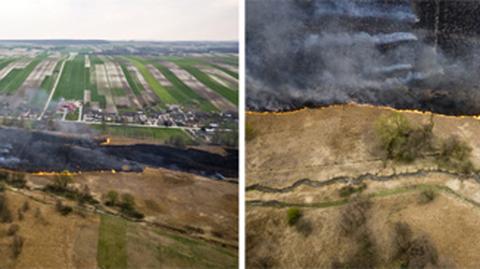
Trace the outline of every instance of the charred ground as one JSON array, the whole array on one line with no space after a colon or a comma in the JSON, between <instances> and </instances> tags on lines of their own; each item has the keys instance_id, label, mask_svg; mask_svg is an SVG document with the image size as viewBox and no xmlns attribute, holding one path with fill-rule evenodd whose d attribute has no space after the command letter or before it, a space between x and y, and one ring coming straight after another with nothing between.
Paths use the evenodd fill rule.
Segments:
<instances>
[{"instance_id":1,"label":"charred ground","mask_svg":"<svg viewBox=\"0 0 480 269\"><path fill-rule=\"evenodd\" d=\"M98 139L53 133L26 130L22 129L1 127L0 132L0 138L2 142L0 149L0 167L19 171L32 172L58 172L67 171L71 172L102 171L111 171L142 172L146 166L157 168L165 168L214 177L222 176L229 177L236 177L238 166L238 150L229 150L225 156L196 149L182 148L176 148L172 146L140 144L130 145L102 145L103 139Z\"/></svg>"}]
</instances>

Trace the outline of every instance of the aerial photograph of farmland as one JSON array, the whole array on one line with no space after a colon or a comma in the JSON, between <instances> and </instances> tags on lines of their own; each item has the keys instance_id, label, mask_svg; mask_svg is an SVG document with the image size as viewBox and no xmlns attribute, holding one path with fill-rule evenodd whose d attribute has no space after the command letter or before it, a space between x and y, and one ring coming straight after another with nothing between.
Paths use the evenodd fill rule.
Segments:
<instances>
[{"instance_id":1,"label":"aerial photograph of farmland","mask_svg":"<svg viewBox=\"0 0 480 269\"><path fill-rule=\"evenodd\" d=\"M158 21L157 14L147 15L132 22L126 14L142 13L145 9L158 10L166 6L167 13L178 14L184 7L162 1L132 5L127 1L107 1L93 5L78 6L76 0L64 5L64 1L48 0L41 4L56 10L58 23L33 15L37 6L28 0L21 0L7 12L1 11L1 21L18 28L13 33L0 35L0 268L236 268L238 264L238 100L239 80L237 31L235 26L225 30L229 35L216 36L219 31L211 29L212 34L194 30L190 35L176 36L171 34L180 31L144 27ZM115 25L98 19L86 30L91 17L110 8L120 15ZM8 13L32 14L34 24L22 28L21 22ZM207 24L219 16L208 12L200 21ZM229 12L236 13L236 0L227 5ZM224 7L214 4L216 12L223 12ZM82 16L83 23L78 26L75 17ZM207 10L212 9L212 4L205 4ZM36 27L36 31L29 33L28 29Z\"/></svg>"},{"instance_id":2,"label":"aerial photograph of farmland","mask_svg":"<svg viewBox=\"0 0 480 269\"><path fill-rule=\"evenodd\" d=\"M480 105L479 58L480 54L479 1L434 0L310 0L247 0L246 51L246 265L251 268L479 268L480 234Z\"/></svg>"}]
</instances>

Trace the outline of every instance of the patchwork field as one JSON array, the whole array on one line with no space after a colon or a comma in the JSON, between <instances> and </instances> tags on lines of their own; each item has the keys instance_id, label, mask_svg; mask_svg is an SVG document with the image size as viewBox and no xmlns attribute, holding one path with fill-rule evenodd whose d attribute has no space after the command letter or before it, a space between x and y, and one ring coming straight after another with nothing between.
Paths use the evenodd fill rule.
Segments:
<instances>
[{"instance_id":1,"label":"patchwork field","mask_svg":"<svg viewBox=\"0 0 480 269\"><path fill-rule=\"evenodd\" d=\"M89 108L102 109L111 114L116 114L126 111L151 109L155 110L165 108L169 105L179 105L188 110L209 112L218 111L236 111L238 99L238 69L233 65L235 61L234 56L193 58L171 57L165 57L160 60L155 58L132 56L105 56L101 55L72 53L66 54L40 54L33 58L22 57L18 58L0 58L0 94L17 96L11 108L23 107L22 110L32 109L36 111L45 106L52 88L54 92L49 107L51 114L59 101L64 100L69 102L76 101L83 103ZM64 68L60 70L62 61L66 62ZM59 75L58 85L54 88L56 79ZM37 92L41 88L45 92Z\"/></svg>"}]
</instances>

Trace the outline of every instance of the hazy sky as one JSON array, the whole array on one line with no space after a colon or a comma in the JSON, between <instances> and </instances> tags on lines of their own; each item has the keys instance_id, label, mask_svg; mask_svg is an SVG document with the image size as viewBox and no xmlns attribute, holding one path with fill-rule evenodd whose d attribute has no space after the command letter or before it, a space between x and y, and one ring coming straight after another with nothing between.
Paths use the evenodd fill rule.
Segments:
<instances>
[{"instance_id":1,"label":"hazy sky","mask_svg":"<svg viewBox=\"0 0 480 269\"><path fill-rule=\"evenodd\" d=\"M13 0L3 3L0 12L0 39L88 39L143 40L238 40L238 0Z\"/></svg>"}]
</instances>

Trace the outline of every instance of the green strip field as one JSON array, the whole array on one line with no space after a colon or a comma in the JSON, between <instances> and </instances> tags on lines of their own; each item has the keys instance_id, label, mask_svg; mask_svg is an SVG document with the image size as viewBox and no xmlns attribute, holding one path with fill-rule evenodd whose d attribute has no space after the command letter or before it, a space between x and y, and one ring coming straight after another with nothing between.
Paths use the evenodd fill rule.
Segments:
<instances>
[{"instance_id":1,"label":"green strip field","mask_svg":"<svg viewBox=\"0 0 480 269\"><path fill-rule=\"evenodd\" d=\"M99 57L95 55L89 55L91 65L104 64L104 61Z\"/></svg>"},{"instance_id":2,"label":"green strip field","mask_svg":"<svg viewBox=\"0 0 480 269\"><path fill-rule=\"evenodd\" d=\"M95 125L94 128L101 132L101 133L105 135L126 137L140 139L152 139L157 140L160 142L165 142L172 138L176 137L180 137L186 141L191 141L191 139L184 131L180 129L162 128L142 127L120 126L109 126Z\"/></svg>"},{"instance_id":3,"label":"green strip field","mask_svg":"<svg viewBox=\"0 0 480 269\"><path fill-rule=\"evenodd\" d=\"M200 240L191 238L162 229L143 226L136 223L129 222L118 217L103 215L101 218L101 222L99 230L99 238L97 246L97 259L98 267L104 269L147 268L238 268L238 257L235 250L225 248Z\"/></svg>"},{"instance_id":4,"label":"green strip field","mask_svg":"<svg viewBox=\"0 0 480 269\"><path fill-rule=\"evenodd\" d=\"M123 72L131 88L136 96L140 96L142 91L144 91L145 90L140 82L135 78L132 75L128 70L126 65L122 63L121 66Z\"/></svg>"},{"instance_id":5,"label":"green strip field","mask_svg":"<svg viewBox=\"0 0 480 269\"><path fill-rule=\"evenodd\" d=\"M190 100L190 102L194 103L200 106L203 111L216 111L217 109L208 101L199 95L191 89L184 83L172 72L164 66L160 64L155 64L156 68L173 84L172 91L180 92Z\"/></svg>"},{"instance_id":6,"label":"green strip field","mask_svg":"<svg viewBox=\"0 0 480 269\"><path fill-rule=\"evenodd\" d=\"M0 70L4 68L12 62L14 61L14 59L8 58L6 59L0 59Z\"/></svg>"},{"instance_id":7,"label":"green strip field","mask_svg":"<svg viewBox=\"0 0 480 269\"><path fill-rule=\"evenodd\" d=\"M101 217L101 221L99 235L97 258L99 268L106 269L120 269L127 268L127 222L122 218L105 215Z\"/></svg>"},{"instance_id":8,"label":"green strip field","mask_svg":"<svg viewBox=\"0 0 480 269\"><path fill-rule=\"evenodd\" d=\"M224 97L232 103L238 106L238 94L237 92L222 85L213 80L206 74L197 68L191 65L180 63L178 63L180 67L181 67L187 71L191 74L197 79L205 85L216 92Z\"/></svg>"},{"instance_id":9,"label":"green strip field","mask_svg":"<svg viewBox=\"0 0 480 269\"><path fill-rule=\"evenodd\" d=\"M22 69L15 69L10 72L5 78L0 81L0 91L5 93L14 93L23 83L27 79L30 74L35 68L44 58L46 57L42 55L32 60L28 66Z\"/></svg>"},{"instance_id":10,"label":"green strip field","mask_svg":"<svg viewBox=\"0 0 480 269\"><path fill-rule=\"evenodd\" d=\"M152 89L162 101L163 103L168 104L174 104L179 103L180 100L176 100L168 91L168 90L163 87L154 77L149 71L147 67L141 61L136 58L129 58L129 59L132 63L134 65L138 68L140 72Z\"/></svg>"},{"instance_id":11,"label":"green strip field","mask_svg":"<svg viewBox=\"0 0 480 269\"><path fill-rule=\"evenodd\" d=\"M211 64L211 66L222 71L227 74L234 78L239 79L239 77L238 73L232 71L228 69L221 66L215 65L216 64Z\"/></svg>"},{"instance_id":12,"label":"green strip field","mask_svg":"<svg viewBox=\"0 0 480 269\"><path fill-rule=\"evenodd\" d=\"M87 87L89 79L88 74L88 69L85 68L85 57L82 55L77 55L74 59L65 63L64 69L54 96L54 99L59 99L62 97L68 100L83 100L84 91Z\"/></svg>"},{"instance_id":13,"label":"green strip field","mask_svg":"<svg viewBox=\"0 0 480 269\"><path fill-rule=\"evenodd\" d=\"M91 79L89 78L94 74L95 70L95 66L93 65L92 65L90 71L88 68L87 70L86 77L87 85L89 85L88 89L91 91L91 95L92 101L94 101L98 102L101 108L105 108L106 106L106 100L105 96L99 95L97 86L95 82Z\"/></svg>"}]
</instances>

